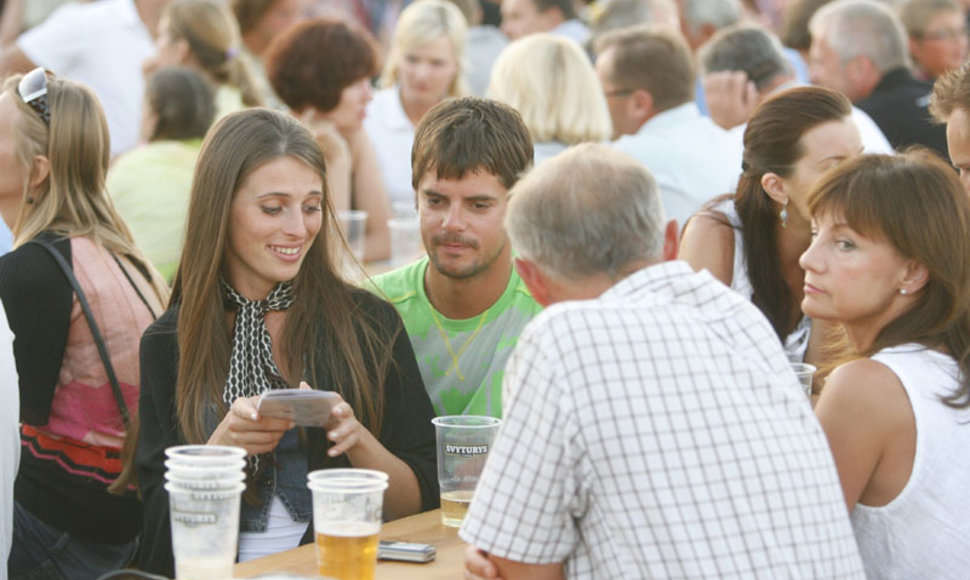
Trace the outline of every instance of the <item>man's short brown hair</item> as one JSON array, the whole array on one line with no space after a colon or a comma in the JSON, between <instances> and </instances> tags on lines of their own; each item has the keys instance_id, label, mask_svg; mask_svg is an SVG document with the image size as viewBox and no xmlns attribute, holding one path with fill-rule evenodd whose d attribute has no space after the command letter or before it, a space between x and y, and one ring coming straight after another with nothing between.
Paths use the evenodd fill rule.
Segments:
<instances>
[{"instance_id":1,"label":"man's short brown hair","mask_svg":"<svg viewBox=\"0 0 970 580\"><path fill-rule=\"evenodd\" d=\"M946 123L950 115L957 109L963 109L970 112L970 63L966 63L959 68L950 71L935 81L930 103L929 109L935 120L941 123Z\"/></svg>"},{"instance_id":2,"label":"man's short brown hair","mask_svg":"<svg viewBox=\"0 0 970 580\"><path fill-rule=\"evenodd\" d=\"M429 171L435 171L438 179L458 180L470 173L484 171L496 176L506 189L510 189L533 162L533 144L529 133L519 113L510 107L495 101L476 97L466 97L444 101L432 108L423 118L417 128L411 155L412 165L412 185L416 191L420 182Z\"/></svg>"},{"instance_id":3,"label":"man's short brown hair","mask_svg":"<svg viewBox=\"0 0 970 580\"><path fill-rule=\"evenodd\" d=\"M656 24L647 24L616 30L605 34L596 41L596 54L600 55L609 50L614 50L613 68L608 72L611 82L620 90L642 89L651 94L656 110L663 111L694 100L695 75L690 50L686 42L678 32Z\"/></svg>"}]
</instances>

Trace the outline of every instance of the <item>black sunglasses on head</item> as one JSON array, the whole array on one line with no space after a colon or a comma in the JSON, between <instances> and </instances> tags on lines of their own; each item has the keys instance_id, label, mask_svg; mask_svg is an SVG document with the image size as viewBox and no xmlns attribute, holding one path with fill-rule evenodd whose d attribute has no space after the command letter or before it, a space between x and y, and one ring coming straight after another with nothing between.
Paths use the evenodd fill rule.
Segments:
<instances>
[{"instance_id":1,"label":"black sunglasses on head","mask_svg":"<svg viewBox=\"0 0 970 580\"><path fill-rule=\"evenodd\" d=\"M50 124L50 111L47 96L47 71L42 67L38 67L29 72L24 75L18 85L18 93L24 103L33 109L49 128Z\"/></svg>"}]
</instances>

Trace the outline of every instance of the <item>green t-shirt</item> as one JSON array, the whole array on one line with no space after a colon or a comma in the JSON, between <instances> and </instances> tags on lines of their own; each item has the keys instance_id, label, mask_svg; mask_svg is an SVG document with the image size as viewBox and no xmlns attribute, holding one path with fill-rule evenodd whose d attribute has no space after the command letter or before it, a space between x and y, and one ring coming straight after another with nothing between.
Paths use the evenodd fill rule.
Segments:
<instances>
[{"instance_id":1,"label":"green t-shirt","mask_svg":"<svg viewBox=\"0 0 970 580\"><path fill-rule=\"evenodd\" d=\"M505 290L498 300L482 314L469 319L457 320L446 318L432 307L425 292L424 279L429 260L425 257L416 262L374 278L371 290L393 303L401 316L414 349L421 374L437 415L485 415L501 417L501 394L506 360L511 353L523 328L541 310L514 268Z\"/></svg>"}]
</instances>

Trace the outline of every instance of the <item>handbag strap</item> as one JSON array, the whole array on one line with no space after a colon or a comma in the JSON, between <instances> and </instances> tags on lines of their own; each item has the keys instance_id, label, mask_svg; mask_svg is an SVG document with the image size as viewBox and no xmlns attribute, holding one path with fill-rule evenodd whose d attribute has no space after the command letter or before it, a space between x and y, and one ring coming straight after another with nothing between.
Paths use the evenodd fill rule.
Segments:
<instances>
[{"instance_id":1,"label":"handbag strap","mask_svg":"<svg viewBox=\"0 0 970 580\"><path fill-rule=\"evenodd\" d=\"M27 243L34 243L44 248L55 260L70 283L85 315L109 381L113 393L126 429L130 429L130 415L105 344L97 325L92 311L80 284L73 273L72 267L68 264L63 255L56 249L52 243L44 239L36 238Z\"/></svg>"}]
</instances>

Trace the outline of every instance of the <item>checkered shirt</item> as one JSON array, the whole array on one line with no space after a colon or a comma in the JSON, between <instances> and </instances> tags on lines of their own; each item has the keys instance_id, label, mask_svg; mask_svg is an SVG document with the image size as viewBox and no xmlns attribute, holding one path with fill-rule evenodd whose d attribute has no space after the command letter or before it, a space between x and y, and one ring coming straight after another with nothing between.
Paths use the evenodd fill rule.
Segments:
<instances>
[{"instance_id":1,"label":"checkered shirt","mask_svg":"<svg viewBox=\"0 0 970 580\"><path fill-rule=\"evenodd\" d=\"M835 467L823 433L793 375L777 337L756 308L705 273L695 274L684 262L669 262L644 269L621 281L596 300L558 304L546 310L526 328L510 361L504 385L505 419L461 532L461 538L495 555L530 564L565 562L567 578L641 579L648 578L865 578Z\"/></svg>"}]
</instances>

